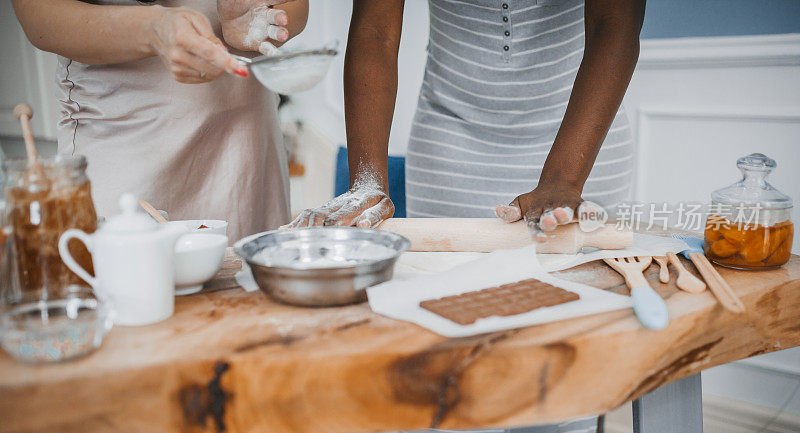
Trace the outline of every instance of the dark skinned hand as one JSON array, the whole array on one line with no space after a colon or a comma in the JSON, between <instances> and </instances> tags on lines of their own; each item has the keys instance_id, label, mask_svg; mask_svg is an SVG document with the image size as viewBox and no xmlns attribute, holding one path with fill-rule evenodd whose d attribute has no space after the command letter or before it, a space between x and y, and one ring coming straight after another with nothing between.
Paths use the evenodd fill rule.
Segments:
<instances>
[{"instance_id":1,"label":"dark skinned hand","mask_svg":"<svg viewBox=\"0 0 800 433\"><path fill-rule=\"evenodd\" d=\"M605 211L598 205L589 201L584 201L581 197L581 191L569 183L547 182L541 182L534 190L518 196L508 205L500 205L495 208L497 216L509 223L524 219L532 234L535 241L542 242L547 241L546 233L553 230L559 225L571 223L578 218L583 227L596 226L596 221L605 222Z\"/></svg>"}]
</instances>

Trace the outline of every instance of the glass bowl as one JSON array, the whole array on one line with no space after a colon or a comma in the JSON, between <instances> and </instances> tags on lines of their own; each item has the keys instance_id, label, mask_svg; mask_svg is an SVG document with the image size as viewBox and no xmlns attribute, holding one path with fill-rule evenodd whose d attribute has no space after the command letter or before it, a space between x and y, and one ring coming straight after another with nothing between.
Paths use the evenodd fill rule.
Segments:
<instances>
[{"instance_id":1,"label":"glass bowl","mask_svg":"<svg viewBox=\"0 0 800 433\"><path fill-rule=\"evenodd\" d=\"M113 324L113 313L108 301L97 295L89 288L77 286L69 286L54 293L26 293L15 299L5 301L0 308L0 338L3 349L19 361L34 363L59 362L83 357L98 348Z\"/></svg>"}]
</instances>

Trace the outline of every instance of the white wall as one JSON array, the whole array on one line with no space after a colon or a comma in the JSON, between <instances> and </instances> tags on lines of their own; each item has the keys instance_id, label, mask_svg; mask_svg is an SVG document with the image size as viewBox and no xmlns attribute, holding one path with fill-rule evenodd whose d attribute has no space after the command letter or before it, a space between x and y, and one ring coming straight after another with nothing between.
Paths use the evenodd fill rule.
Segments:
<instances>
[{"instance_id":1,"label":"white wall","mask_svg":"<svg viewBox=\"0 0 800 433\"><path fill-rule=\"evenodd\" d=\"M13 115L14 106L23 102L31 105L34 110L31 126L35 136L47 139L55 139L55 130L57 118L57 109L53 99L55 92L55 56L35 49L26 38L16 18L10 1L0 1L0 38L3 42L0 46L0 60L3 76L0 80L0 135L11 136L22 135L19 123Z\"/></svg>"},{"instance_id":2,"label":"white wall","mask_svg":"<svg viewBox=\"0 0 800 433\"><path fill-rule=\"evenodd\" d=\"M770 35L737 37L648 40L643 42L640 60L624 102L627 108L637 142L637 178L634 193L637 200L651 202L708 201L712 191L737 181L740 175L735 163L737 158L753 152L761 152L777 160L778 167L769 178L772 184L796 200L800 199L800 57L800 35ZM794 253L800 252L800 230L796 230L794 240ZM794 207L793 221L800 221L800 207Z\"/></svg>"}]
</instances>

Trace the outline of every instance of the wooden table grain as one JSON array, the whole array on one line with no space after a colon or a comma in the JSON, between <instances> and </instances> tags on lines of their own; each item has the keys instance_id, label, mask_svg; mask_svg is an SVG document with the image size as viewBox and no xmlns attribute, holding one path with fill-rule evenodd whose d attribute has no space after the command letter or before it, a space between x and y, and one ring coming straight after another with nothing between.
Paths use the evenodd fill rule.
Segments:
<instances>
[{"instance_id":1,"label":"wooden table grain","mask_svg":"<svg viewBox=\"0 0 800 433\"><path fill-rule=\"evenodd\" d=\"M275 303L262 293L228 289L236 262L227 262L225 282L199 294L177 298L174 317L147 327L113 328L100 350L81 360L57 365L32 366L19 363L0 353L0 432L271 432L344 433L422 429L432 427L449 429L526 425L553 422L609 411L666 384L723 363L800 345L800 258L795 256L782 269L758 272L719 269L748 309L738 316L723 309L709 292L694 295L679 291L673 283L660 284L656 264L645 273L650 283L667 301L672 321L664 331L643 329L630 309L469 338L445 339L416 325L373 314L366 304L334 308L299 308ZM591 262L557 274L562 277L620 293L627 293L622 278L601 262Z\"/></svg>"}]
</instances>

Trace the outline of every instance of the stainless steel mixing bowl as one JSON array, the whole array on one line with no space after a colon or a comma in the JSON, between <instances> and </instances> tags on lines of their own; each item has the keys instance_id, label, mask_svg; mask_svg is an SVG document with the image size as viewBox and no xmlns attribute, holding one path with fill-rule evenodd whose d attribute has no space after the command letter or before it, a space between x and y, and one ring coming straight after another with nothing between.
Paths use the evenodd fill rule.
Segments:
<instances>
[{"instance_id":1,"label":"stainless steel mixing bowl","mask_svg":"<svg viewBox=\"0 0 800 433\"><path fill-rule=\"evenodd\" d=\"M410 247L410 242L402 236L389 232L373 229L349 227L316 227L266 232L250 236L239 241L234 246L235 252L247 262L260 289L278 301L300 306L331 306L366 301L366 288L391 279L395 263L399 256ZM375 256L372 252L381 252Z\"/></svg>"}]
</instances>

